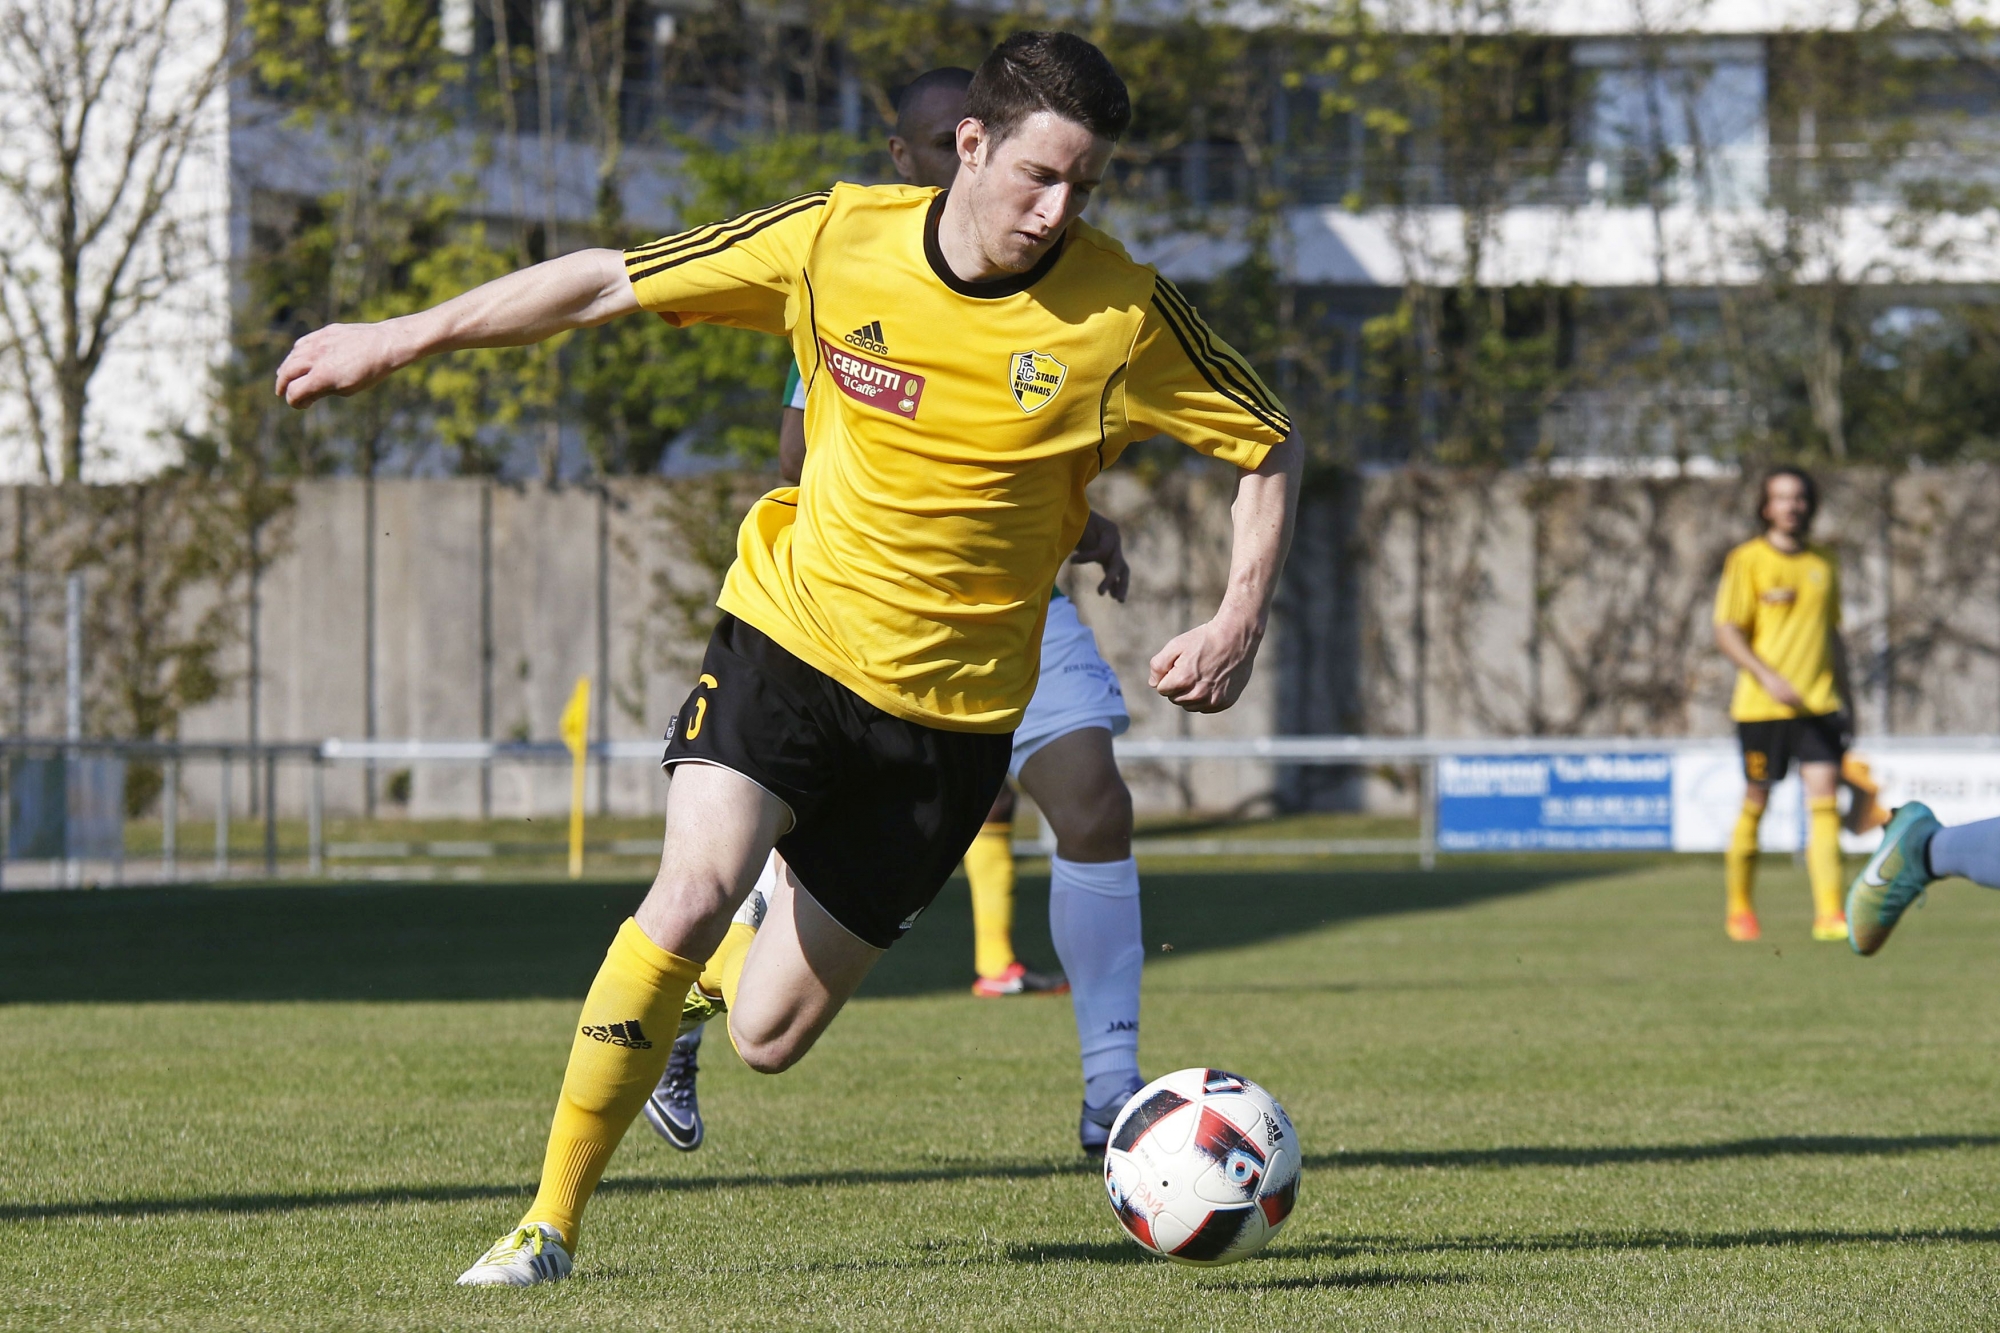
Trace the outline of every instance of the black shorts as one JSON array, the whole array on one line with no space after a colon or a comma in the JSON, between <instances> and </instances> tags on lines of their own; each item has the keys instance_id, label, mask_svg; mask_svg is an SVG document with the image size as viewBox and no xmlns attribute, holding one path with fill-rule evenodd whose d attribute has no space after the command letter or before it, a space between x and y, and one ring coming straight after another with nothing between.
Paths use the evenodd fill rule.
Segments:
<instances>
[{"instance_id":1,"label":"black shorts","mask_svg":"<svg viewBox=\"0 0 2000 1333\"><path fill-rule=\"evenodd\" d=\"M751 626L725 613L711 636L699 681L669 727L663 767L693 760L714 763L748 778L790 806L795 822L776 844L802 886L843 928L878 949L892 945L936 897L980 829L1007 774L1012 734L978 734L927 727L889 714L796 657Z\"/></svg>"},{"instance_id":2,"label":"black shorts","mask_svg":"<svg viewBox=\"0 0 2000 1333\"><path fill-rule=\"evenodd\" d=\"M1738 736L1742 748L1745 779L1751 783L1772 784L1783 780L1793 763L1840 763L1845 751L1843 716L1837 713L1783 719L1736 723Z\"/></svg>"}]
</instances>

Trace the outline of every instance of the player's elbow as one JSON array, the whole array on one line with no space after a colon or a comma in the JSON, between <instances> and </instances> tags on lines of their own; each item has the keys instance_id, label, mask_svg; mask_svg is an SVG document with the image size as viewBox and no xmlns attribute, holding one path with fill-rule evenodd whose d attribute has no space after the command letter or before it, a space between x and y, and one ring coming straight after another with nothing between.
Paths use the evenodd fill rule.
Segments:
<instances>
[{"instance_id":1,"label":"player's elbow","mask_svg":"<svg viewBox=\"0 0 2000 1333\"><path fill-rule=\"evenodd\" d=\"M1258 467L1248 470L1251 476L1283 476L1295 481L1302 475L1304 458L1303 445L1295 435L1288 435L1285 439L1270 449Z\"/></svg>"},{"instance_id":2,"label":"player's elbow","mask_svg":"<svg viewBox=\"0 0 2000 1333\"><path fill-rule=\"evenodd\" d=\"M627 273L623 253L615 249L596 248L576 252L551 262L566 265L572 270L578 289L587 295L587 303L579 319L582 325L593 326L639 310L637 297Z\"/></svg>"}]
</instances>

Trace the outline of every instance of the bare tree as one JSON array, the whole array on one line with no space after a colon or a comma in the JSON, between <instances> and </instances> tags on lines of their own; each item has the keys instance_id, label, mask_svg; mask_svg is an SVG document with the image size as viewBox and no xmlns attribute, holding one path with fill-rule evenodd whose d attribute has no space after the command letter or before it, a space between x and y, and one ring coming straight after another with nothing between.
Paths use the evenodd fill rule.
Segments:
<instances>
[{"instance_id":1,"label":"bare tree","mask_svg":"<svg viewBox=\"0 0 2000 1333\"><path fill-rule=\"evenodd\" d=\"M119 338L150 315L165 314L191 273L218 260L209 246L211 227L190 184L192 162L225 134L221 98L232 47L228 4L220 0L0 0L0 229L9 239L0 249L0 354L43 477L76 480L82 475L91 422L92 384Z\"/></svg>"}]
</instances>

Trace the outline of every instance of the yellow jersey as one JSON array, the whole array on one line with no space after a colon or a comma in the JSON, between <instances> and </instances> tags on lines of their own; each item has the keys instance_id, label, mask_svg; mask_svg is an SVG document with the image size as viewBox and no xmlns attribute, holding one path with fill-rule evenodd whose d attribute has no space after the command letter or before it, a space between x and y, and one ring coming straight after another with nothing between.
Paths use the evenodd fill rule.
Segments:
<instances>
[{"instance_id":1,"label":"yellow jersey","mask_svg":"<svg viewBox=\"0 0 2000 1333\"><path fill-rule=\"evenodd\" d=\"M807 456L799 485L770 492L747 515L717 604L878 707L926 726L993 734L1012 731L1035 688L1042 626L1055 575L1080 536L1088 512L1084 487L1132 441L1163 433L1237 467L1254 468L1291 430L1283 408L1241 357L1211 332L1172 284L1081 220L1030 272L971 284L949 270L937 238L944 193L920 187L843 185L627 251L624 262L640 305L679 326L705 320L789 336L806 388Z\"/></svg>"},{"instance_id":2,"label":"yellow jersey","mask_svg":"<svg viewBox=\"0 0 2000 1333\"><path fill-rule=\"evenodd\" d=\"M1831 550L1810 544L1789 555L1761 536L1735 547L1727 557L1714 611L1714 624L1733 624L1743 631L1754 653L1799 691L1805 706L1801 711L1778 703L1749 672L1739 671L1731 706L1731 718L1737 721L1761 721L1834 713L1843 708L1835 680L1834 635L1841 623L1838 560Z\"/></svg>"}]
</instances>

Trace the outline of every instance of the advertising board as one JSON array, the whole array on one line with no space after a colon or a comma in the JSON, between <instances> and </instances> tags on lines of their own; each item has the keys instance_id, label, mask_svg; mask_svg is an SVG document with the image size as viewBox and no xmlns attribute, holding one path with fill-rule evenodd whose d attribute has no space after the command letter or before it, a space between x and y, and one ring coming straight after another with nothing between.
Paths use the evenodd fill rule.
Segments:
<instances>
[{"instance_id":1,"label":"advertising board","mask_svg":"<svg viewBox=\"0 0 2000 1333\"><path fill-rule=\"evenodd\" d=\"M1615 850L1667 850L1673 846L1673 759L1667 753L1604 753L1600 754L1522 754L1446 756L1438 761L1437 838L1442 851Z\"/></svg>"}]
</instances>

